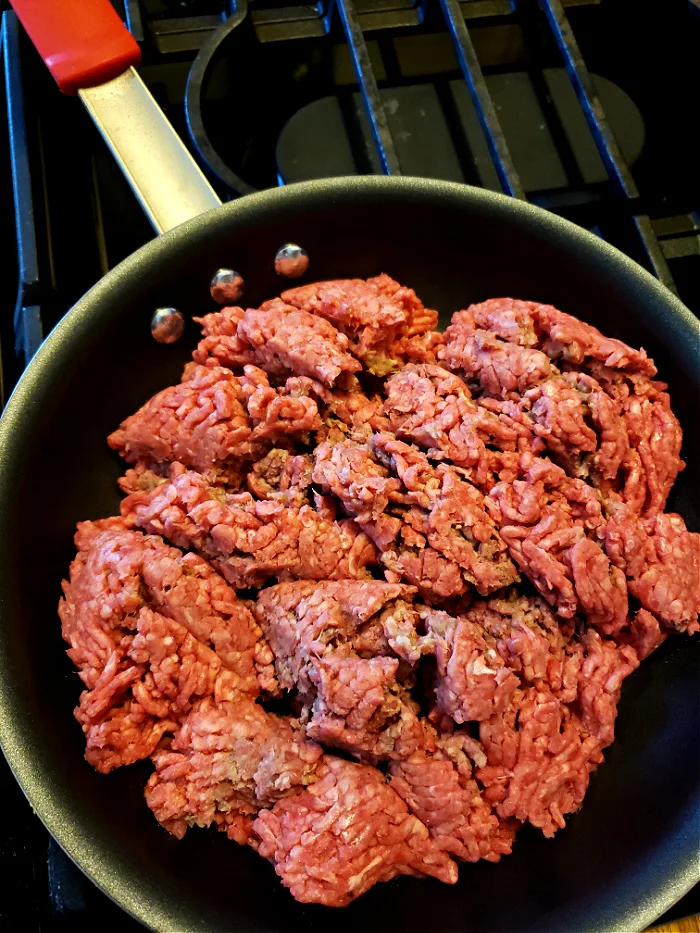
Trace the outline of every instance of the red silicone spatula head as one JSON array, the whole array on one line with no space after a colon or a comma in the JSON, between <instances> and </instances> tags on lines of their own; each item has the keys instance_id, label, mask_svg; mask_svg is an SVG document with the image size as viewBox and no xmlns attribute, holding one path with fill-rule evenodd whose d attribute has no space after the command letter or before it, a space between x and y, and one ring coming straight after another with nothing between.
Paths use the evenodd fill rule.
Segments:
<instances>
[{"instance_id":1,"label":"red silicone spatula head","mask_svg":"<svg viewBox=\"0 0 700 933\"><path fill-rule=\"evenodd\" d=\"M74 95L78 90L102 84L118 76L140 62L140 51L134 39L124 26L109 0L11 0L13 8L62 91Z\"/></svg>"}]
</instances>

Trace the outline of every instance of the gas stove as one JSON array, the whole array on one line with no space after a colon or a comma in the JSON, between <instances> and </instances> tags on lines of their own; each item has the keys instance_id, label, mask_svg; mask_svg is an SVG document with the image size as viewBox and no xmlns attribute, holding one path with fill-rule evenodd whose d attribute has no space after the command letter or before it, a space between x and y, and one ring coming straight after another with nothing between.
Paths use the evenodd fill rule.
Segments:
<instances>
[{"instance_id":1,"label":"gas stove","mask_svg":"<svg viewBox=\"0 0 700 933\"><path fill-rule=\"evenodd\" d=\"M258 189L314 178L367 173L403 174L459 181L524 198L587 227L643 264L700 316L700 185L689 131L700 36L699 0L667 0L662 7L622 0L328 0L305 4L295 0L126 0L115 5L143 51L141 75L224 199L235 199ZM54 324L98 278L154 235L86 113L75 100L61 96L6 3L1 3L5 115L0 115L0 183L6 209L0 218L9 250L0 282L0 403ZM44 933L142 929L83 877L48 835L27 804L4 762L0 762L0 789L7 809L0 841L0 928ZM700 890L694 889L664 919L700 912Z\"/></svg>"}]
</instances>

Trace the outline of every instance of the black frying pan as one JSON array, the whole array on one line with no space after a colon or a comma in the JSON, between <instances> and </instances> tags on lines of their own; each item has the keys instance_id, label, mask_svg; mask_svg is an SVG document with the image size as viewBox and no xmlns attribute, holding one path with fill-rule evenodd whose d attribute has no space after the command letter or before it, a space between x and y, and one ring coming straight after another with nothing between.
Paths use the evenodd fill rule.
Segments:
<instances>
[{"instance_id":1,"label":"black frying pan","mask_svg":"<svg viewBox=\"0 0 700 933\"><path fill-rule=\"evenodd\" d=\"M216 833L194 830L179 842L159 827L142 799L148 762L102 777L83 761L83 735L70 714L80 691L79 679L65 656L56 610L61 581L73 553L72 535L76 521L117 513L119 464L103 438L152 393L177 380L198 335L190 317L210 309L207 284L217 267L234 265L247 281L246 304L254 305L285 287L272 268L276 249L290 239L308 249L312 264L306 279L372 275L385 271L417 291L426 304L440 309L443 325L455 309L493 295L513 295L551 303L636 346L643 345L656 360L685 430L688 467L678 480L669 506L681 512L692 529L698 529L698 429L700 326L687 309L636 264L588 233L535 207L465 186L419 180L365 177L306 184L250 196L191 220L151 242L102 279L61 321L29 365L0 422L0 739L8 761L35 810L62 847L101 888L146 925L161 931L305 931L332 926L335 931L462 931L468 933L582 933L641 930L697 882L700 811L700 665L697 639L672 638L624 684L615 742L593 779L583 808L552 841L524 828L511 855L498 864L463 865L456 886L404 878L379 886L341 912L296 904L261 857ZM176 306L189 320L183 340L169 347L153 342L149 326L151 314L159 306Z\"/></svg>"}]
</instances>

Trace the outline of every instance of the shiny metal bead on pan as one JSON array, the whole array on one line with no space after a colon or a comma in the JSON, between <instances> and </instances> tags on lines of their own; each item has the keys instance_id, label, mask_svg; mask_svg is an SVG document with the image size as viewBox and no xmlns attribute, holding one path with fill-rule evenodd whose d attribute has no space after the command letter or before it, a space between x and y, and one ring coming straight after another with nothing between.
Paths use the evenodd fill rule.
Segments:
<instances>
[{"instance_id":1,"label":"shiny metal bead on pan","mask_svg":"<svg viewBox=\"0 0 700 933\"><path fill-rule=\"evenodd\" d=\"M298 278L306 272L309 266L309 257L307 251L298 245L293 243L289 243L282 246L276 253L274 263L277 274L284 277L293 279Z\"/></svg>"},{"instance_id":2,"label":"shiny metal bead on pan","mask_svg":"<svg viewBox=\"0 0 700 933\"><path fill-rule=\"evenodd\" d=\"M231 269L221 268L216 272L211 281L210 286L210 291L213 299L218 303L224 305L228 305L236 303L242 297L244 289L244 279L239 273Z\"/></svg>"},{"instance_id":3,"label":"shiny metal bead on pan","mask_svg":"<svg viewBox=\"0 0 700 933\"><path fill-rule=\"evenodd\" d=\"M181 338L184 332L185 322L184 316L174 308L164 307L156 310L152 316L151 321L151 334L157 342L165 344L172 344Z\"/></svg>"}]
</instances>

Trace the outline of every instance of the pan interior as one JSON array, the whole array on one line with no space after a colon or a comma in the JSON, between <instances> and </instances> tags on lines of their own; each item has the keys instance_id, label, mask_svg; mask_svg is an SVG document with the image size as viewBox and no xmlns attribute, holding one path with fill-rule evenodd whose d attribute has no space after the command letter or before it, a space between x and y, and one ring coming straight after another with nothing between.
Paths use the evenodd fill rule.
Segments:
<instances>
[{"instance_id":1,"label":"pan interior","mask_svg":"<svg viewBox=\"0 0 700 933\"><path fill-rule=\"evenodd\" d=\"M76 521L117 512L120 463L103 438L152 393L176 380L199 332L191 317L211 310L207 284L217 267L235 267L247 281L246 304L254 305L285 287L272 268L275 252L284 241L302 244L312 258L307 280L386 273L416 289L425 303L440 310L443 326L453 311L484 298L507 295L549 302L652 354L670 388L673 405L686 430L686 467L668 506L681 512L693 530L698 530L698 325L688 311L630 261L591 236L544 212L476 189L418 180L361 178L309 184L253 196L203 216L148 245L107 276L58 326L21 382L0 425L0 734L7 757L39 815L69 854L120 904L153 929L172 931L293 931L331 923L337 931L388 929L512 933L640 930L696 882L700 783L698 639L671 639L625 683L615 742L593 780L583 808L552 841L523 830L512 855L498 864L464 865L455 887L405 878L377 887L349 908L337 912L295 904L264 860L212 831L190 831L180 843L160 829L142 799L147 762L103 777L84 763L82 735L71 714L81 687L64 653L56 610L61 581L73 553L72 535ZM172 347L155 343L149 333L150 314L159 306L176 306L187 318L186 336Z\"/></svg>"}]
</instances>

